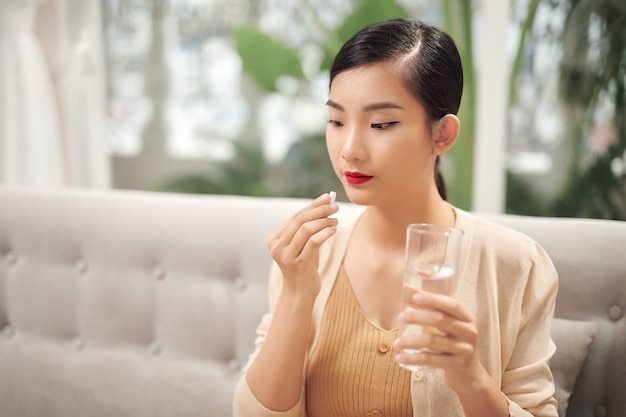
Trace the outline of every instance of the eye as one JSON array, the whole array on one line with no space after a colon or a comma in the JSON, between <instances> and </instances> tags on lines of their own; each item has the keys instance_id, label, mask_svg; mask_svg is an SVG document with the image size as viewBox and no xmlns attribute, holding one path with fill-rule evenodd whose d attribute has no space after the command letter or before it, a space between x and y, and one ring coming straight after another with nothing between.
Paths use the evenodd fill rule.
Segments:
<instances>
[{"instance_id":1,"label":"eye","mask_svg":"<svg viewBox=\"0 0 626 417\"><path fill-rule=\"evenodd\" d=\"M375 123L371 124L371 127L374 129L379 130L383 130L388 128L399 123L394 121L394 122L379 123Z\"/></svg>"},{"instance_id":2,"label":"eye","mask_svg":"<svg viewBox=\"0 0 626 417\"><path fill-rule=\"evenodd\" d=\"M343 126L343 123L339 121L330 119L332 120L328 120L328 124L333 125L335 127L339 127Z\"/></svg>"}]
</instances>

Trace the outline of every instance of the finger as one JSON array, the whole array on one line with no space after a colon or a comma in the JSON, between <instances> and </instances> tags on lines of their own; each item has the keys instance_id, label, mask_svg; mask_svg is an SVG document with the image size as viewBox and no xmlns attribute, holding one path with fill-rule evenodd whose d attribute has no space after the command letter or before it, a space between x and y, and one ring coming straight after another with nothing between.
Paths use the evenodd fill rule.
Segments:
<instances>
[{"instance_id":1,"label":"finger","mask_svg":"<svg viewBox=\"0 0 626 417\"><path fill-rule=\"evenodd\" d=\"M399 317L401 323L407 325L416 325L433 327L442 330L453 327L454 323L459 321L445 313L439 310L416 308L407 308ZM444 333L448 333L445 330Z\"/></svg>"},{"instance_id":2,"label":"finger","mask_svg":"<svg viewBox=\"0 0 626 417\"><path fill-rule=\"evenodd\" d=\"M474 356L474 351L470 346L463 344L457 344L452 351L448 351L441 349L430 349L426 348L419 350L399 350L394 359L401 363L408 364L412 364L447 370L455 368L457 369L466 367L471 363Z\"/></svg>"},{"instance_id":3,"label":"finger","mask_svg":"<svg viewBox=\"0 0 626 417\"><path fill-rule=\"evenodd\" d=\"M329 219L334 221L334 224L332 226L323 228L318 232L313 235L308 239L301 252L299 256L305 257L309 257L313 255L319 253L319 249L322 244L336 232L337 228L337 223L336 219Z\"/></svg>"},{"instance_id":4,"label":"finger","mask_svg":"<svg viewBox=\"0 0 626 417\"><path fill-rule=\"evenodd\" d=\"M455 340L448 337L435 334L424 333L407 336L397 339L394 343L394 349L396 352L395 360L403 364L409 364L425 366L436 368L449 369L461 366L465 366L470 363L474 355L475 349L471 344Z\"/></svg>"},{"instance_id":5,"label":"finger","mask_svg":"<svg viewBox=\"0 0 626 417\"><path fill-rule=\"evenodd\" d=\"M291 241L296 233L304 223L319 218L327 217L332 214L337 212L338 206L334 203L330 204L330 196L325 193L297 212L272 233L268 237L266 243L271 252L277 247L288 245Z\"/></svg>"},{"instance_id":6,"label":"finger","mask_svg":"<svg viewBox=\"0 0 626 417\"><path fill-rule=\"evenodd\" d=\"M296 232L289 243L284 247L283 254L289 259L293 259L302 256L306 256L313 249L317 249L329 236L333 234L336 229L337 219L331 218L323 218L310 221L302 225Z\"/></svg>"},{"instance_id":7,"label":"finger","mask_svg":"<svg viewBox=\"0 0 626 417\"><path fill-rule=\"evenodd\" d=\"M398 352L394 358L395 361L401 364L408 365L415 365L435 369L447 369L451 367L454 360L451 361L451 355L435 351L423 350L424 351L414 352L402 351Z\"/></svg>"},{"instance_id":8,"label":"finger","mask_svg":"<svg viewBox=\"0 0 626 417\"><path fill-rule=\"evenodd\" d=\"M458 339L444 333L440 332L436 329L431 327L425 327L423 332L402 336L394 341L394 346L397 350L410 349L412 350L427 349L451 355L463 354L467 351L467 347L473 344L462 339Z\"/></svg>"},{"instance_id":9,"label":"finger","mask_svg":"<svg viewBox=\"0 0 626 417\"><path fill-rule=\"evenodd\" d=\"M445 368L444 367L449 366L455 357L445 349L439 348L435 348L436 343L432 342L437 338L433 335L431 340L428 339L432 336L420 334L416 334L399 338L395 341L393 346L396 353L394 359L399 363L409 365L414 365ZM433 357L441 358L441 360L434 360Z\"/></svg>"},{"instance_id":10,"label":"finger","mask_svg":"<svg viewBox=\"0 0 626 417\"><path fill-rule=\"evenodd\" d=\"M278 233L283 234L288 236L292 236L302 224L315 219L327 217L337 212L338 206L334 203L330 204L330 196L327 194L323 194L308 205L298 211L286 222L279 228Z\"/></svg>"},{"instance_id":11,"label":"finger","mask_svg":"<svg viewBox=\"0 0 626 417\"><path fill-rule=\"evenodd\" d=\"M424 292L420 290L413 286L408 284L404 284L403 287L402 295L403 299L403 303L406 305L412 306L414 304L413 301L413 296L419 293Z\"/></svg>"},{"instance_id":12,"label":"finger","mask_svg":"<svg viewBox=\"0 0 626 417\"><path fill-rule=\"evenodd\" d=\"M477 331L473 322L471 323L462 322L449 317L442 319L437 312L429 310L423 310L419 311L408 311L401 315L401 323L408 324L418 325L422 327L423 331L418 333L400 337L398 340L401 348L411 347L411 349L427 348L451 354L463 354L467 348L475 346L477 339Z\"/></svg>"},{"instance_id":13,"label":"finger","mask_svg":"<svg viewBox=\"0 0 626 417\"><path fill-rule=\"evenodd\" d=\"M454 297L422 291L418 291L413 294L408 302L404 303L413 308L420 309L428 309L441 311L459 320L466 322L470 322L474 320L472 313L461 303Z\"/></svg>"},{"instance_id":14,"label":"finger","mask_svg":"<svg viewBox=\"0 0 626 417\"><path fill-rule=\"evenodd\" d=\"M426 366L426 352L418 352L398 351L398 353L394 356L394 360L398 363L402 365L409 365L422 366L422 367Z\"/></svg>"},{"instance_id":15,"label":"finger","mask_svg":"<svg viewBox=\"0 0 626 417\"><path fill-rule=\"evenodd\" d=\"M417 325L425 329L422 333L439 335L448 338L450 343L467 343L474 346L478 338L478 332L474 322L464 322L456 319L438 310L427 310L408 308L399 317L400 322L404 325ZM434 340L430 335L423 338L418 338L411 339L411 343L430 343L427 347L449 351L449 348L441 344L442 340Z\"/></svg>"},{"instance_id":16,"label":"finger","mask_svg":"<svg viewBox=\"0 0 626 417\"><path fill-rule=\"evenodd\" d=\"M330 201L330 196L326 197L326 194L323 194L310 203L305 207L299 210L286 221L279 226L274 232L270 234L268 238L268 242L271 241L279 240L280 237L286 235L289 229L293 229L292 225L295 219L300 218L304 214L324 204L326 200Z\"/></svg>"}]
</instances>

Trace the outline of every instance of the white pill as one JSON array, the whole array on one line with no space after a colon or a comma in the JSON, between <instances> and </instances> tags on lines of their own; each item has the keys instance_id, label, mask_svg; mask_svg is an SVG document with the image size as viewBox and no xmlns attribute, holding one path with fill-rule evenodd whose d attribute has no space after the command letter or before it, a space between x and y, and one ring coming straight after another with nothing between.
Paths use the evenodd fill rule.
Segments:
<instances>
[{"instance_id":1,"label":"white pill","mask_svg":"<svg viewBox=\"0 0 626 417\"><path fill-rule=\"evenodd\" d=\"M336 198L336 192L334 191L330 191L329 193L331 200L330 202L331 204L335 202Z\"/></svg>"}]
</instances>

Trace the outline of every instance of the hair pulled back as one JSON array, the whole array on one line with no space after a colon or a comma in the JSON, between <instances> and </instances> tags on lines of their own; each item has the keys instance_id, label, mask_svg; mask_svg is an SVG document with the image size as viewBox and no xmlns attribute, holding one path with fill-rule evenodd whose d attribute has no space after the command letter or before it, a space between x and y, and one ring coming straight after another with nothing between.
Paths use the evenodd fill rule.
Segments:
<instances>
[{"instance_id":1,"label":"hair pulled back","mask_svg":"<svg viewBox=\"0 0 626 417\"><path fill-rule=\"evenodd\" d=\"M463 74L460 56L452 37L440 29L420 21L397 18L374 23L362 29L344 44L334 59L330 72L330 86L337 74L346 70L363 65L380 62L400 62L401 76L406 87L423 106L428 117L428 124L436 123L447 114L457 114L461 101L463 86ZM437 158L435 177L439 193L446 199L446 190L439 168L439 158Z\"/></svg>"}]
</instances>

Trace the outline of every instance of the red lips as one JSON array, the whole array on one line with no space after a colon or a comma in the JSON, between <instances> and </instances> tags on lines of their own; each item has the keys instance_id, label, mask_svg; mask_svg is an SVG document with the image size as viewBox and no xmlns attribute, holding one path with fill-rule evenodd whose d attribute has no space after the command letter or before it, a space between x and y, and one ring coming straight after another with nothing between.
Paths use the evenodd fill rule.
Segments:
<instances>
[{"instance_id":1,"label":"red lips","mask_svg":"<svg viewBox=\"0 0 626 417\"><path fill-rule=\"evenodd\" d=\"M350 184L357 185L362 184L368 181L374 177L358 172L345 171L344 174L346 181Z\"/></svg>"}]
</instances>

